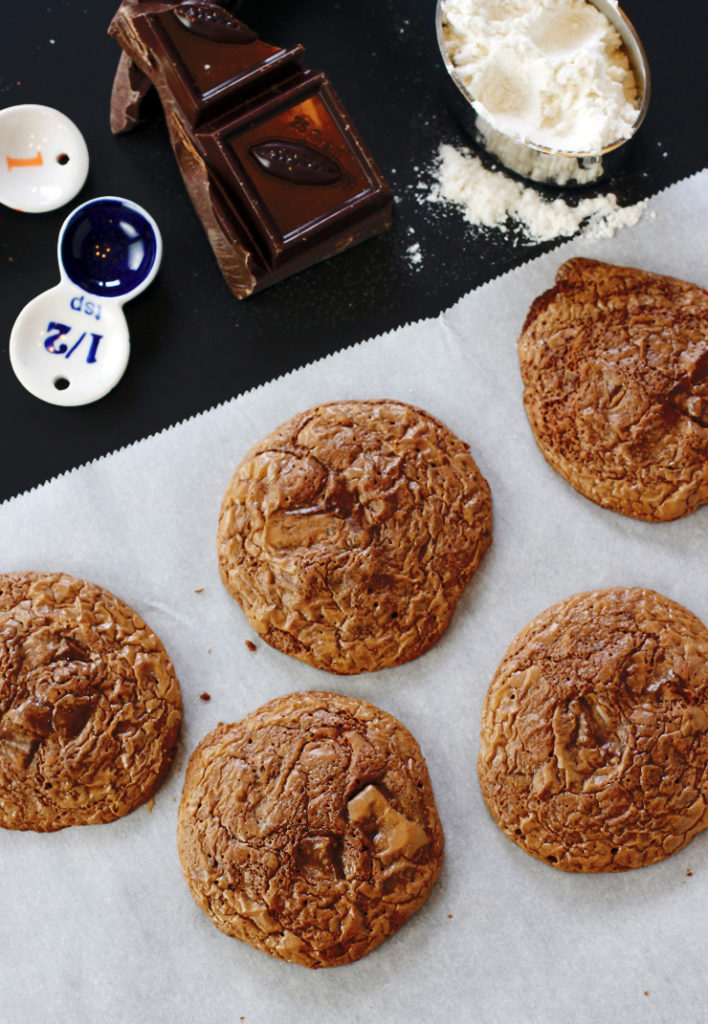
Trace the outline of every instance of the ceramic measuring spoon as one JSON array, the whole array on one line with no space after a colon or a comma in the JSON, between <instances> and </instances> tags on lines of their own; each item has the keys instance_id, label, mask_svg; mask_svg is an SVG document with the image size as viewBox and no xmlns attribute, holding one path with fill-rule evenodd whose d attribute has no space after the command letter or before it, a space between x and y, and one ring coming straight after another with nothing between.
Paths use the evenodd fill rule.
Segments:
<instances>
[{"instance_id":1,"label":"ceramic measuring spoon","mask_svg":"<svg viewBox=\"0 0 708 1024\"><path fill-rule=\"evenodd\" d=\"M102 197L85 202L70 214L59 232L58 249L61 283L33 299L20 313L11 332L9 350L12 367L21 384L36 397L54 405L73 406L86 404L100 399L118 383L126 368L130 351L129 332L122 305L147 288L159 268L162 252L161 235L152 217L136 203L117 197Z\"/></svg>"},{"instance_id":2,"label":"ceramic measuring spoon","mask_svg":"<svg viewBox=\"0 0 708 1024\"><path fill-rule=\"evenodd\" d=\"M89 169L89 155L84 139L76 125L61 112L50 107L34 104L22 104L0 110L0 203L20 212L39 213L55 210L71 201L83 187Z\"/></svg>"}]
</instances>

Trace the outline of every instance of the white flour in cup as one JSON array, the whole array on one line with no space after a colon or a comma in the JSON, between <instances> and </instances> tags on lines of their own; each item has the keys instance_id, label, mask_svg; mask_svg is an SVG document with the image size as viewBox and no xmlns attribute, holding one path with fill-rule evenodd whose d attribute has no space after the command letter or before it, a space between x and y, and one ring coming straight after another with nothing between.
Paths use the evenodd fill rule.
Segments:
<instances>
[{"instance_id":1,"label":"white flour in cup","mask_svg":"<svg viewBox=\"0 0 708 1024\"><path fill-rule=\"evenodd\" d=\"M634 73L618 32L595 6L585 0L442 0L443 32L449 56L459 78L474 100L474 107L494 128L516 139L561 152L600 153L603 148L630 136L638 113L637 89Z\"/></svg>"}]
</instances>

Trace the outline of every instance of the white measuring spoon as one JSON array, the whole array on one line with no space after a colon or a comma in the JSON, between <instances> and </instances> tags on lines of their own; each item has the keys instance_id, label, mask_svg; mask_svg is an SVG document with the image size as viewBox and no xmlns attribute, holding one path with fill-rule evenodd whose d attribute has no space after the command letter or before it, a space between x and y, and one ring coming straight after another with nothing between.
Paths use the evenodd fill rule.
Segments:
<instances>
[{"instance_id":1,"label":"white measuring spoon","mask_svg":"<svg viewBox=\"0 0 708 1024\"><path fill-rule=\"evenodd\" d=\"M72 200L84 185L89 170L89 157L86 144L80 131L68 117L54 108L36 104L22 104L0 110L0 203L20 212L41 213L57 209Z\"/></svg>"},{"instance_id":2,"label":"white measuring spoon","mask_svg":"<svg viewBox=\"0 0 708 1024\"><path fill-rule=\"evenodd\" d=\"M20 313L11 332L9 350L11 365L19 381L33 396L55 405L76 406L99 400L116 385L124 373L130 353L129 333L122 306L148 286L158 271L162 253L161 235L152 217L136 203L117 197L102 197L85 202L70 214L61 229L57 246L61 283L33 299Z\"/></svg>"}]
</instances>

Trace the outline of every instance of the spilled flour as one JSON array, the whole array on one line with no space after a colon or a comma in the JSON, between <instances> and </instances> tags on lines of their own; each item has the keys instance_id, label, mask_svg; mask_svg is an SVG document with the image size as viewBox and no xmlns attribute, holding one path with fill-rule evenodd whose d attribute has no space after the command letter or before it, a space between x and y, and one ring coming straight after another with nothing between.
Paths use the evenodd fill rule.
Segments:
<instances>
[{"instance_id":1,"label":"spilled flour","mask_svg":"<svg viewBox=\"0 0 708 1024\"><path fill-rule=\"evenodd\" d=\"M436 179L423 197L426 202L450 204L460 208L468 224L481 228L494 228L521 236L524 244L534 244L572 236L579 233L586 238L611 237L618 230L638 222L647 206L646 199L631 206L621 207L613 193L582 198L573 206L561 198L548 200L538 191L502 173L486 169L479 158L466 149L461 150L444 143L440 148L433 170Z\"/></svg>"},{"instance_id":2,"label":"spilled flour","mask_svg":"<svg viewBox=\"0 0 708 1024\"><path fill-rule=\"evenodd\" d=\"M413 267L418 267L421 265L423 257L421 247L419 242L413 242L408 247L406 253L409 265Z\"/></svg>"}]
</instances>

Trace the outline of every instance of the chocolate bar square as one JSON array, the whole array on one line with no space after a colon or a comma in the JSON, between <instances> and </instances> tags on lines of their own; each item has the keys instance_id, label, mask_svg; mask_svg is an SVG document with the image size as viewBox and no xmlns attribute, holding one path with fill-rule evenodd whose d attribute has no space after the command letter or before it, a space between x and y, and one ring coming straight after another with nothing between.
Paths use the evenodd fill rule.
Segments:
<instances>
[{"instance_id":1,"label":"chocolate bar square","mask_svg":"<svg viewBox=\"0 0 708 1024\"><path fill-rule=\"evenodd\" d=\"M316 74L237 119L206 133L196 133L211 166L222 181L238 181L241 210L267 262L275 268L320 246L346 247L365 226L367 219L388 204L384 181L354 134L346 130L346 114L326 77Z\"/></svg>"},{"instance_id":2,"label":"chocolate bar square","mask_svg":"<svg viewBox=\"0 0 708 1024\"><path fill-rule=\"evenodd\" d=\"M176 9L159 14L145 25L153 35L153 46L167 57L166 79L190 124L194 127L230 108L235 108L267 89L269 85L297 72L300 68L295 63L304 51L301 45L287 50L262 42L253 31L220 9L212 11L213 5L179 4Z\"/></svg>"}]
</instances>

